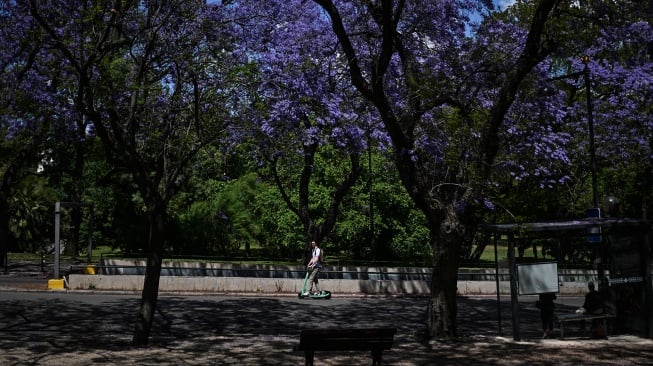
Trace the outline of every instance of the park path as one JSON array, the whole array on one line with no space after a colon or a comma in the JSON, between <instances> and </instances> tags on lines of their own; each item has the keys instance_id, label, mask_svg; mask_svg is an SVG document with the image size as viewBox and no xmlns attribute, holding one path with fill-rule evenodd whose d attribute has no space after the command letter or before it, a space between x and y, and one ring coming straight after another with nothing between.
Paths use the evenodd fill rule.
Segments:
<instances>
[{"instance_id":1,"label":"park path","mask_svg":"<svg viewBox=\"0 0 653 366\"><path fill-rule=\"evenodd\" d=\"M384 365L648 365L653 359L653 341L630 335L613 335L607 340L589 340L577 331L570 339L540 339L538 313L529 298L520 305L522 342L512 341L508 299L502 300L503 334L498 334L496 298L459 298L458 324L460 337L454 341L424 341L424 322L427 299L410 297L381 297L335 298L331 300L303 300L287 297L217 296L160 296L150 347L134 348L130 346L133 323L140 299L134 294L81 294L42 292L14 293L0 292L0 365L60 365L71 366L96 364L117 365L303 365L303 354L291 350L297 342L300 328L307 327L391 325L398 328L393 349L384 353ZM316 365L364 365L370 363L370 356L361 352L316 353ZM558 311L573 311L577 301L561 298Z\"/></svg>"}]
</instances>

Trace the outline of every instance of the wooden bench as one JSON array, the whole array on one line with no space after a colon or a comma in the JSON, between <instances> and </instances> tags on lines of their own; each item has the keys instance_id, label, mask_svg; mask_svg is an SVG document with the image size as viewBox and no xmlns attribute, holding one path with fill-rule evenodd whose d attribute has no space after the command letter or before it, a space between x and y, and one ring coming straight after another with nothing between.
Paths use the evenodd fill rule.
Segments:
<instances>
[{"instance_id":1,"label":"wooden bench","mask_svg":"<svg viewBox=\"0 0 653 366\"><path fill-rule=\"evenodd\" d=\"M565 323L577 321L596 320L603 320L603 327L605 331L607 337L607 319L616 317L614 315L609 313L593 314L581 313L583 314L575 313L571 313L569 314L564 314L558 315L557 319L560 324L560 339L564 338L564 327Z\"/></svg>"},{"instance_id":2,"label":"wooden bench","mask_svg":"<svg viewBox=\"0 0 653 366\"><path fill-rule=\"evenodd\" d=\"M373 365L381 365L383 350L390 350L392 346L396 328L326 328L322 329L305 329L301 330L299 345L292 348L296 351L304 351L305 357L305 365L309 366L313 366L314 354L315 351L346 351L350 350L359 351L371 351L373 361Z\"/></svg>"}]
</instances>

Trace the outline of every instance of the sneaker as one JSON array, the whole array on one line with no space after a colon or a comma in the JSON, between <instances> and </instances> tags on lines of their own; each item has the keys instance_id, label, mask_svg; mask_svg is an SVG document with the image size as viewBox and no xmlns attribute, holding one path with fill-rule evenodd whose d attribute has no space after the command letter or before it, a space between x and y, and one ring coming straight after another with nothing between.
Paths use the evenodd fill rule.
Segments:
<instances>
[{"instance_id":1,"label":"sneaker","mask_svg":"<svg viewBox=\"0 0 653 366\"><path fill-rule=\"evenodd\" d=\"M309 296L310 293L308 291L303 293L302 292L302 296Z\"/></svg>"}]
</instances>

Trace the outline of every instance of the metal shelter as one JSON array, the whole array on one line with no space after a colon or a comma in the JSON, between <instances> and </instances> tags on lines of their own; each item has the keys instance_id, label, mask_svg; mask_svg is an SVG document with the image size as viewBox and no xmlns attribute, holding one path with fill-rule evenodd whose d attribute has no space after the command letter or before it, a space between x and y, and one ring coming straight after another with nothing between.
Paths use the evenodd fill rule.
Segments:
<instances>
[{"instance_id":1,"label":"metal shelter","mask_svg":"<svg viewBox=\"0 0 653 366\"><path fill-rule=\"evenodd\" d=\"M487 240L493 240L494 245L497 294L497 301L500 305L499 276L499 262L497 244L498 240L507 240L513 335L514 340L521 340L519 316L517 259L515 255L516 242L525 238L535 238L558 239L560 248L564 248L569 238L586 237L586 244L600 253L595 266L599 280L599 292L610 293L616 300L617 321L624 326L638 331L649 338L653 338L653 293L651 279L651 223L647 221L619 218L591 218L579 220L500 224L483 225ZM498 321L501 334L501 313L499 305Z\"/></svg>"}]
</instances>

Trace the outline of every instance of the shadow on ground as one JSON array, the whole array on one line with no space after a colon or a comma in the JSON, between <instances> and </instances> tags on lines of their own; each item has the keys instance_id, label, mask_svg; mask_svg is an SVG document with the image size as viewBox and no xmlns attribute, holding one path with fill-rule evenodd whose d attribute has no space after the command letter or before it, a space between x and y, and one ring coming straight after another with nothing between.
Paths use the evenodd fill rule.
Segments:
<instances>
[{"instance_id":1,"label":"shadow on ground","mask_svg":"<svg viewBox=\"0 0 653 366\"><path fill-rule=\"evenodd\" d=\"M460 337L455 341L428 341L424 340L427 298L359 298L324 300L307 300L265 297L160 297L150 346L143 348L130 347L130 342L139 301L136 297L114 296L98 302L74 301L66 294L54 295L46 293L37 300L0 300L0 362L4 365L123 365L128 364L151 365L303 365L303 354L292 351L292 346L298 342L300 329L305 327L368 326L394 326L398 329L393 349L384 353L384 363L390 365L521 365L647 364L653 357L653 341L621 335L605 340L591 340L580 337L580 329L572 340L540 340L539 312L528 301L520 304L520 326L523 342L513 342L509 300L502 301L502 318L500 335L496 298L477 299L461 297L458 302L458 329ZM316 363L323 365L355 365L371 363L369 355L358 352L316 353ZM570 305L559 305L559 311L575 309Z\"/></svg>"}]
</instances>

